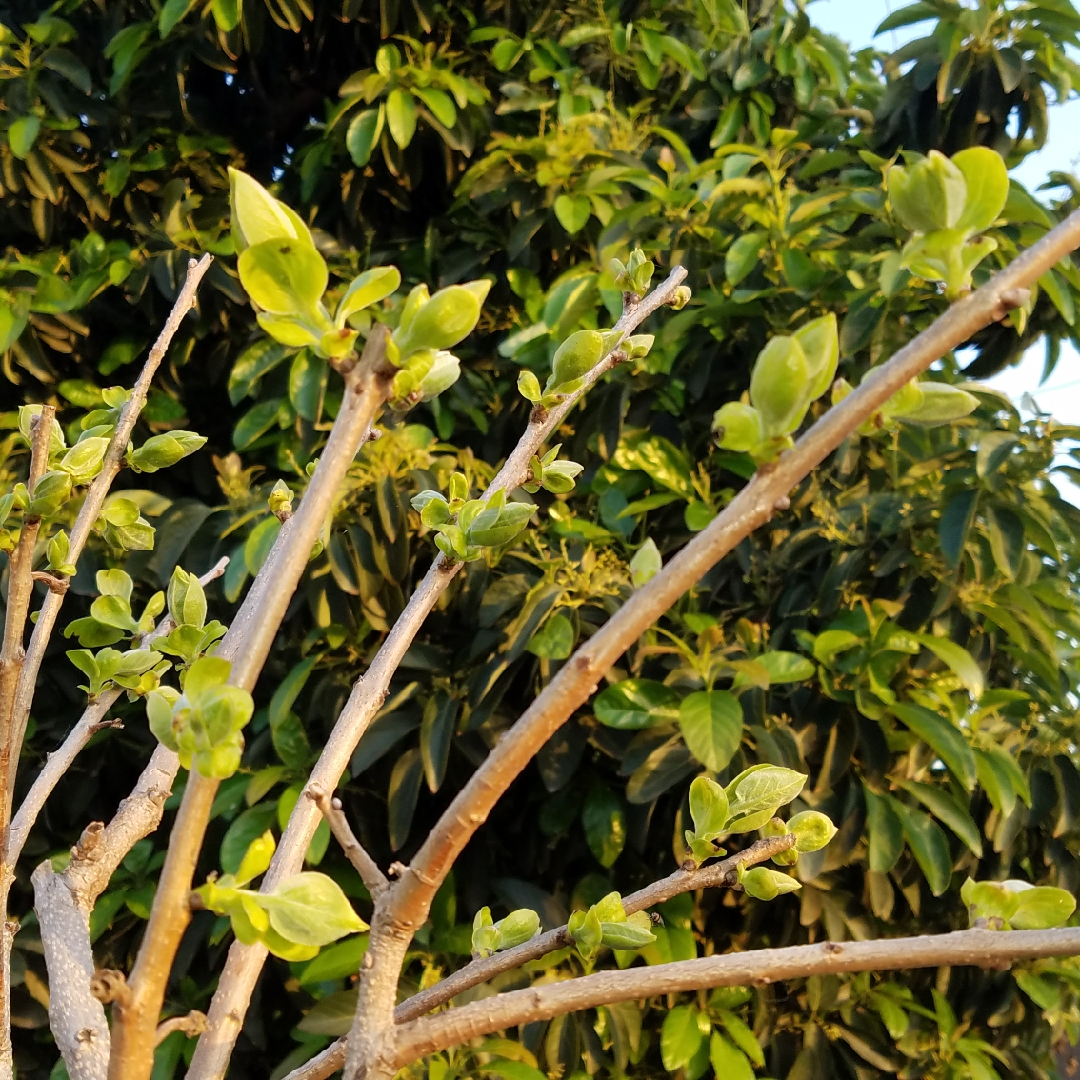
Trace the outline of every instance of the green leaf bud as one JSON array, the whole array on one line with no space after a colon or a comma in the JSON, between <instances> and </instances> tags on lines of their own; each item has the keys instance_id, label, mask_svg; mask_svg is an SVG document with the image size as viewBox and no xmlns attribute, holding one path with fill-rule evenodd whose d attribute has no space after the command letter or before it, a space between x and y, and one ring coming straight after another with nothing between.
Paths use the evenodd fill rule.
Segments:
<instances>
[{"instance_id":1,"label":"green leaf bud","mask_svg":"<svg viewBox=\"0 0 1080 1080\"><path fill-rule=\"evenodd\" d=\"M801 326L793 335L802 348L810 378L809 394L813 401L827 392L834 379L839 359L839 344L836 317L832 312Z\"/></svg>"},{"instance_id":2,"label":"green leaf bud","mask_svg":"<svg viewBox=\"0 0 1080 1080\"><path fill-rule=\"evenodd\" d=\"M888 400L882 408L882 413L888 417L903 417L906 413L917 411L923 402L923 393L918 379L912 379L893 395Z\"/></svg>"},{"instance_id":3,"label":"green leaf bud","mask_svg":"<svg viewBox=\"0 0 1080 1080\"><path fill-rule=\"evenodd\" d=\"M568 922L568 929L581 955L587 960L593 957L602 944L603 930L597 914L593 908L586 912L576 911L572 913Z\"/></svg>"},{"instance_id":4,"label":"green leaf bud","mask_svg":"<svg viewBox=\"0 0 1080 1080\"><path fill-rule=\"evenodd\" d=\"M207 611L207 603L204 590L196 575L187 572L178 566L174 570L168 587L167 598L169 612L177 626L189 625L199 628L203 627Z\"/></svg>"},{"instance_id":5,"label":"green leaf bud","mask_svg":"<svg viewBox=\"0 0 1080 1080\"><path fill-rule=\"evenodd\" d=\"M897 217L906 228L918 232L928 233L936 230L953 228L961 218L967 199L967 188L963 172L939 151L933 151L910 167L893 166L887 173L887 184L890 203Z\"/></svg>"},{"instance_id":6,"label":"green leaf bud","mask_svg":"<svg viewBox=\"0 0 1080 1080\"><path fill-rule=\"evenodd\" d=\"M772 436L790 433L798 427L810 403L810 375L801 345L793 337L777 336L770 340L758 356L751 376L750 401L760 414L766 435Z\"/></svg>"},{"instance_id":7,"label":"green leaf bud","mask_svg":"<svg viewBox=\"0 0 1080 1080\"><path fill-rule=\"evenodd\" d=\"M801 793L807 778L805 774L777 766L759 765L746 770L733 779L726 789L729 805L730 819L727 826L728 832L747 832L761 828L775 813L778 808L790 802Z\"/></svg>"},{"instance_id":8,"label":"green leaf bud","mask_svg":"<svg viewBox=\"0 0 1080 1080\"><path fill-rule=\"evenodd\" d=\"M76 567L69 562L70 542L68 535L64 530L60 530L50 540L47 547L48 567L55 573L70 576L76 573Z\"/></svg>"},{"instance_id":9,"label":"green leaf bud","mask_svg":"<svg viewBox=\"0 0 1080 1080\"><path fill-rule=\"evenodd\" d=\"M276 847L273 834L268 830L250 843L235 876L237 885L245 885L253 879L261 875L268 869Z\"/></svg>"},{"instance_id":10,"label":"green leaf bud","mask_svg":"<svg viewBox=\"0 0 1080 1080\"><path fill-rule=\"evenodd\" d=\"M66 453L59 463L59 468L69 474L73 487L89 484L100 470L110 439L102 437L89 437L84 437Z\"/></svg>"},{"instance_id":11,"label":"green leaf bud","mask_svg":"<svg viewBox=\"0 0 1080 1080\"><path fill-rule=\"evenodd\" d=\"M712 840L722 835L726 828L729 816L729 798L724 788L708 777L699 776L690 784L689 799L690 809L696 835L703 840Z\"/></svg>"},{"instance_id":12,"label":"green leaf bud","mask_svg":"<svg viewBox=\"0 0 1080 1080\"><path fill-rule=\"evenodd\" d=\"M652 349L656 336L649 334L637 334L626 338L623 345L629 359L633 360L646 357Z\"/></svg>"},{"instance_id":13,"label":"green leaf bud","mask_svg":"<svg viewBox=\"0 0 1080 1080\"><path fill-rule=\"evenodd\" d=\"M310 233L296 214L273 196L254 179L241 171L229 168L231 225L236 250L241 253L251 245L277 239L297 239L311 245Z\"/></svg>"},{"instance_id":14,"label":"green leaf bud","mask_svg":"<svg viewBox=\"0 0 1080 1080\"><path fill-rule=\"evenodd\" d=\"M584 466L570 460L554 461L542 469L542 485L544 489L554 494L560 494L572 491L575 486L575 478L583 471Z\"/></svg>"},{"instance_id":15,"label":"green leaf bud","mask_svg":"<svg viewBox=\"0 0 1080 1080\"><path fill-rule=\"evenodd\" d=\"M411 318L406 319L406 311L402 316L402 322L393 336L404 357L419 349L443 350L451 348L465 338L475 327L479 318L482 302L491 284L485 280L464 286L455 285L440 290L420 305Z\"/></svg>"},{"instance_id":16,"label":"green leaf bud","mask_svg":"<svg viewBox=\"0 0 1080 1080\"><path fill-rule=\"evenodd\" d=\"M801 889L801 884L789 875L759 866L740 874L740 883L747 894L761 900L768 901L779 895Z\"/></svg>"},{"instance_id":17,"label":"green leaf bud","mask_svg":"<svg viewBox=\"0 0 1080 1080\"><path fill-rule=\"evenodd\" d=\"M936 426L949 423L967 416L977 407L978 401L973 395L957 387L944 383L924 381L918 384L921 392L921 399L916 407L898 411L890 410L895 418L907 423L923 426Z\"/></svg>"},{"instance_id":18,"label":"green leaf bud","mask_svg":"<svg viewBox=\"0 0 1080 1080\"><path fill-rule=\"evenodd\" d=\"M380 302L400 287L401 275L397 268L392 266L383 266L370 268L353 280L338 305L335 315L335 326L342 327L350 316L372 305Z\"/></svg>"},{"instance_id":19,"label":"green leaf bud","mask_svg":"<svg viewBox=\"0 0 1080 1080\"><path fill-rule=\"evenodd\" d=\"M129 526L137 522L140 516L137 504L128 499L120 497L114 497L106 505L103 510L103 516L108 524L118 527L124 527Z\"/></svg>"},{"instance_id":20,"label":"green leaf bud","mask_svg":"<svg viewBox=\"0 0 1080 1080\"><path fill-rule=\"evenodd\" d=\"M446 350L440 350L435 353L432 364L427 373L420 382L420 389L423 401L429 401L445 391L457 381L460 375L460 361L458 357Z\"/></svg>"},{"instance_id":21,"label":"green leaf bud","mask_svg":"<svg viewBox=\"0 0 1080 1080\"><path fill-rule=\"evenodd\" d=\"M469 552L464 531L458 525L445 525L435 537L436 545L446 558L453 561L464 560Z\"/></svg>"},{"instance_id":22,"label":"green leaf bud","mask_svg":"<svg viewBox=\"0 0 1080 1080\"><path fill-rule=\"evenodd\" d=\"M725 403L713 416L712 428L718 434L719 444L722 448L738 452L750 452L764 440L764 429L760 413L751 405L737 401Z\"/></svg>"},{"instance_id":23,"label":"green leaf bud","mask_svg":"<svg viewBox=\"0 0 1080 1080\"><path fill-rule=\"evenodd\" d=\"M522 397L535 405L540 400L542 393L538 378L532 371L525 369L520 372L517 382L517 388Z\"/></svg>"},{"instance_id":24,"label":"green leaf bud","mask_svg":"<svg viewBox=\"0 0 1080 1080\"><path fill-rule=\"evenodd\" d=\"M653 539L649 537L635 553L629 564L632 585L636 589L641 588L657 574L662 568L662 557Z\"/></svg>"},{"instance_id":25,"label":"green leaf bud","mask_svg":"<svg viewBox=\"0 0 1080 1080\"><path fill-rule=\"evenodd\" d=\"M178 747L173 722L173 707L181 695L172 687L162 687L146 696L146 710L150 732L167 748L176 753Z\"/></svg>"},{"instance_id":26,"label":"green leaf bud","mask_svg":"<svg viewBox=\"0 0 1080 1080\"><path fill-rule=\"evenodd\" d=\"M128 453L128 464L138 471L151 473L173 465L200 448L207 442L206 437L190 431L179 430L151 437L138 450Z\"/></svg>"},{"instance_id":27,"label":"green leaf bud","mask_svg":"<svg viewBox=\"0 0 1080 1080\"><path fill-rule=\"evenodd\" d=\"M814 852L826 846L837 832L837 828L827 816L817 811L806 811L793 816L787 824L788 830L796 835L796 850L801 853Z\"/></svg>"},{"instance_id":28,"label":"green leaf bud","mask_svg":"<svg viewBox=\"0 0 1080 1080\"><path fill-rule=\"evenodd\" d=\"M284 520L291 516L292 508L293 492L283 479L277 479L268 497L268 505L271 512L281 520Z\"/></svg>"},{"instance_id":29,"label":"green leaf bud","mask_svg":"<svg viewBox=\"0 0 1080 1080\"><path fill-rule=\"evenodd\" d=\"M557 349L552 360L552 374L548 384L549 389L560 387L584 376L599 362L603 355L604 339L600 332L589 330L580 330L570 335Z\"/></svg>"},{"instance_id":30,"label":"green leaf bud","mask_svg":"<svg viewBox=\"0 0 1080 1080\"><path fill-rule=\"evenodd\" d=\"M612 949L636 951L656 942L656 935L649 929L628 921L622 922L601 922L601 944Z\"/></svg>"},{"instance_id":31,"label":"green leaf bud","mask_svg":"<svg viewBox=\"0 0 1080 1080\"><path fill-rule=\"evenodd\" d=\"M763 838L789 835L789 830L787 824L781 819L777 817L773 817L763 825L760 831Z\"/></svg>"},{"instance_id":32,"label":"green leaf bud","mask_svg":"<svg viewBox=\"0 0 1080 1080\"><path fill-rule=\"evenodd\" d=\"M691 299L692 292L689 286L681 285L677 287L669 305L673 310L678 311L683 309Z\"/></svg>"},{"instance_id":33,"label":"green leaf bud","mask_svg":"<svg viewBox=\"0 0 1080 1080\"><path fill-rule=\"evenodd\" d=\"M494 925L498 933L498 943L497 948L501 950L513 948L526 942L535 936L539 932L540 922L538 914L534 911L527 909L520 909L512 912L506 917Z\"/></svg>"},{"instance_id":34,"label":"green leaf bud","mask_svg":"<svg viewBox=\"0 0 1080 1080\"><path fill-rule=\"evenodd\" d=\"M29 516L46 517L57 512L70 495L72 484L71 476L66 472L57 470L44 473L35 486L33 498L29 500L26 511Z\"/></svg>"}]
</instances>

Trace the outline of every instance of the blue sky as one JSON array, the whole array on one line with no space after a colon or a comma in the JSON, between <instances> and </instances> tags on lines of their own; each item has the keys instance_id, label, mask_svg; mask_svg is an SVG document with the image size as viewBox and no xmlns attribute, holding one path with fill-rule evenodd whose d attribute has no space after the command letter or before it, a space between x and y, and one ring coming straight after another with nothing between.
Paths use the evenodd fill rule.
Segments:
<instances>
[{"instance_id":1,"label":"blue sky","mask_svg":"<svg viewBox=\"0 0 1080 1080\"><path fill-rule=\"evenodd\" d=\"M1045 385L1040 385L1045 349L1040 345L1029 351L1020 364L987 381L1008 394L1018 402L1023 393L1030 393L1042 408L1050 412L1062 423L1080 424L1080 355L1071 347L1063 349L1058 365ZM873 44L884 50L891 50L927 31L927 23L874 37L875 28L891 11L905 5L904 0L817 0L809 5L808 12L816 26L843 39L856 49ZM1053 170L1076 172L1080 166L1080 144L1074 135L1080 127L1080 99L1074 99L1051 108L1048 145L1040 152L1030 156L1011 174L1033 192ZM1069 493L1072 502L1080 502L1080 488Z\"/></svg>"}]
</instances>

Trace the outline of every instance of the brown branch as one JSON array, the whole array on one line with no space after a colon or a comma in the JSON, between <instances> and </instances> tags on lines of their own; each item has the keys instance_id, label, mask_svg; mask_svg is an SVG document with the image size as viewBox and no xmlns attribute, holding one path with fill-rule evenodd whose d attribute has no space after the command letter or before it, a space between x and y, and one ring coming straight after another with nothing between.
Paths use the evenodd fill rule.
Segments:
<instances>
[{"instance_id":1,"label":"brown branch","mask_svg":"<svg viewBox=\"0 0 1080 1080\"><path fill-rule=\"evenodd\" d=\"M318 784L308 784L305 795L316 804L346 856L361 878L373 898L382 893L389 885L389 881L375 862L356 838L343 813L340 800L329 796Z\"/></svg>"},{"instance_id":2,"label":"brown branch","mask_svg":"<svg viewBox=\"0 0 1080 1080\"><path fill-rule=\"evenodd\" d=\"M114 479L122 467L135 424L144 406L152 380L185 316L195 305L198 286L214 258L207 253L198 261L190 260L184 284L160 334L155 342L123 408L99 472L87 490L69 537L69 561L76 564L96 524ZM18 761L39 670L65 595L63 591L50 589L39 611L18 683L13 719L12 762Z\"/></svg>"},{"instance_id":3,"label":"brown branch","mask_svg":"<svg viewBox=\"0 0 1080 1080\"><path fill-rule=\"evenodd\" d=\"M1001 969L1020 959L1080 955L1080 928L1035 931L996 931L976 929L936 935L840 943L834 942L727 954L619 971L608 970L581 978L505 993L415 1021L399 1029L398 1050L392 1066L395 1070L427 1055L487 1033L601 1005L721 986L760 986L813 975L950 966L971 966Z\"/></svg>"},{"instance_id":4,"label":"brown branch","mask_svg":"<svg viewBox=\"0 0 1080 1080\"><path fill-rule=\"evenodd\" d=\"M394 1010L394 1023L404 1024L432 1011L473 987L489 981L499 975L573 943L567 927L563 925L538 936L520 946L473 961L433 986L410 997ZM744 850L719 862L696 869L681 868L667 877L623 898L624 909L628 915L663 902L678 894L700 889L735 885L738 865L756 865L793 846L796 838L791 834L759 840ZM342 1038L286 1076L283 1080L324 1080L342 1067L345 1061L346 1039Z\"/></svg>"},{"instance_id":5,"label":"brown branch","mask_svg":"<svg viewBox=\"0 0 1080 1080\"><path fill-rule=\"evenodd\" d=\"M40 529L41 517L26 510L24 514L18 542L8 561L8 587L3 638L0 648L0 853L4 849L8 828L15 766L18 756L15 718L17 691L26 656L24 645L25 629L34 582L32 572L35 545ZM47 471L55 408L44 405L39 415L31 420L31 454L26 487L31 499L40 478ZM0 1070L10 1074L12 1058L9 1023L4 1022L0 1030ZM10 1015L10 980L6 968L0 972L0 1014L6 1020ZM6 895L13 870L3 865L0 873L0 925L7 922Z\"/></svg>"},{"instance_id":6,"label":"brown branch","mask_svg":"<svg viewBox=\"0 0 1080 1080\"><path fill-rule=\"evenodd\" d=\"M47 755L46 762L36 777L11 822L5 863L14 869L30 832L46 802L59 781L94 734L108 724L104 717L123 692L119 687L104 692L89 705L58 749ZM169 634L176 627L171 616L165 615L152 632L140 636L138 647L145 648L152 646L153 642ZM227 555L198 580L205 586L224 573L229 561Z\"/></svg>"},{"instance_id":7,"label":"brown branch","mask_svg":"<svg viewBox=\"0 0 1080 1080\"><path fill-rule=\"evenodd\" d=\"M310 782L332 791L347 767L353 752L385 699L392 678L419 629L462 565L437 555L361 679L357 680L312 772ZM268 953L262 945L246 946L234 941L209 1012L207 1033L201 1038L187 1074L188 1080L215 1080L224 1074L253 990ZM498 489L515 490L528 474L530 461L591 386L618 363L614 353L605 358L584 377L582 387L549 410L534 409L525 433L481 497L488 498ZM317 808L306 798L297 801L261 888L266 892L299 870L320 818ZM655 290L642 300L629 306L614 328L629 335L651 314L672 301L687 272L678 265Z\"/></svg>"},{"instance_id":8,"label":"brown branch","mask_svg":"<svg viewBox=\"0 0 1080 1080\"><path fill-rule=\"evenodd\" d=\"M569 659L520 719L498 743L444 813L393 890L396 915L405 925L422 925L432 898L459 854L500 797L547 740L595 691L599 681L621 654L713 566L747 536L770 519L794 487L901 388L952 349L1016 304L1018 290L1028 286L1080 244L1080 214L1078 210L980 289L961 300L869 376L855 391L824 414L772 468L761 469L707 528L696 536Z\"/></svg>"},{"instance_id":9,"label":"brown branch","mask_svg":"<svg viewBox=\"0 0 1080 1080\"><path fill-rule=\"evenodd\" d=\"M360 362L347 378L345 396L318 465L296 512L285 524L216 654L232 662L229 683L251 691L346 474L375 416L388 397L394 370L385 364L386 329L378 325L370 336ZM154 1037L172 962L190 918L189 894L195 868L219 782L191 770L175 822L141 946L130 978L131 1000L124 1006L114 1007L109 1080L148 1080L153 1066Z\"/></svg>"}]
</instances>

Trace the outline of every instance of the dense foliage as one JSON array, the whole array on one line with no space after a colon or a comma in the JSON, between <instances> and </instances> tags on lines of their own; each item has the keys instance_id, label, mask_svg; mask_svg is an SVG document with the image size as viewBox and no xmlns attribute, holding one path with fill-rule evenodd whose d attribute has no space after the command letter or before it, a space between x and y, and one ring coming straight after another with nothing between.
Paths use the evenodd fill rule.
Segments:
<instances>
[{"instance_id":1,"label":"dense foliage","mask_svg":"<svg viewBox=\"0 0 1080 1080\"><path fill-rule=\"evenodd\" d=\"M840 320L841 374L851 385L945 309L938 283L904 268L908 229L889 203L883 173L896 152L992 147L1012 166L1046 139L1047 98L1067 98L1080 74L1064 52L1080 28L1069 0L973 7L933 0L896 12L889 26L925 20L926 35L891 57L850 53L796 5L705 0L646 5L238 0L63 0L52 6L2 4L0 334L7 401L54 402L66 430L124 383L167 312L192 252L218 256L153 392L140 436L191 428L210 442L165 473L123 473L122 492L157 531L152 551L106 531L74 581L65 617L87 615L98 569L122 565L135 581L136 610L181 567L201 574L223 553L233 559L210 604L224 622L280 528L267 500L277 480L301 491L340 400L340 376L312 351L275 343L256 324L235 270L227 166L242 166L300 209L338 280L392 262L405 276L386 317L418 280L443 285L489 276L494 283L457 384L362 450L260 684L242 771L222 786L201 872L236 873L250 842L285 821L333 718L436 549L409 498L460 471L477 490L516 441L530 407L516 389L523 370L545 379L553 349L573 331L609 324L621 300L608 264L639 246L662 266L685 264L695 300L652 323L653 351L599 384L560 431L564 455L586 466L572 493L537 492L535 524L502 557L469 562L421 633L341 786L348 816L381 865L402 858L561 661L630 593L634 552L669 554L707 524L755 468L748 453L717 449L712 413L747 390L752 361L767 340L831 312ZM723 562L612 670L595 702L555 736L470 846L410 956L405 981L424 986L468 955L474 912L534 907L544 923L665 874L684 856L690 780L705 767L724 782L764 761L810 773L796 810L821 809L841 827L829 847L799 859L800 894L767 904L727 891L670 901L646 961L804 941L950 929L964 925L963 881L1018 878L1080 890L1080 779L1076 719L1080 515L1052 486L1056 444L1080 436L970 383L980 406L957 426L876 431L849 442L791 499L791 507ZM1080 968L1043 961L1016 969L824 979L569 1015L428 1062L432 1076L675 1072L788 1077L1049 1075L1053 1041L1077 1033ZM272 961L260 984L229 1076L280 1075L348 1028L363 934L301 962ZM117 708L126 726L98 734L47 809L21 866L13 911L26 915L34 862L66 851L87 819L110 815L154 745L141 703ZM1045 276L1029 307L984 332L933 376L953 383L996 372L1045 335L1049 370L1075 324L1080 271L1070 260ZM100 963L123 968L136 946L162 859L161 834L136 846L91 917ZM56 1059L45 1023L46 980L30 917L15 942L17 1061L21 1076L47 1077ZM1013 183L975 282L1034 241L1078 201L1075 180L1061 175L1039 199ZM86 700L60 638L47 662L24 758L24 778L60 739ZM226 918L197 914L179 956L169 1008L206 1007L231 936ZM363 888L321 828L308 858L358 900ZM157 1077L178 1076L191 1045L178 1033L160 1046ZM2 453L5 486L26 468L13 411ZM557 955L495 988L551 978L576 959ZM723 707L701 709L700 692L724 688Z\"/></svg>"}]
</instances>

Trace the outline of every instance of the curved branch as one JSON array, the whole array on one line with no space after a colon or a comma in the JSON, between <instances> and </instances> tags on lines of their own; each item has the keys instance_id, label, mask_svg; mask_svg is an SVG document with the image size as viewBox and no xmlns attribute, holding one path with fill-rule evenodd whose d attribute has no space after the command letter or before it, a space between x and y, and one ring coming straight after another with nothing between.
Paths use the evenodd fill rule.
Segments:
<instances>
[{"instance_id":1,"label":"curved branch","mask_svg":"<svg viewBox=\"0 0 1080 1080\"><path fill-rule=\"evenodd\" d=\"M791 490L899 390L938 359L1023 301L1023 290L1080 244L1080 211L1076 211L981 288L960 301L872 373L854 392L826 412L773 467L761 468L726 508L613 616L571 658L500 741L443 814L393 890L397 917L408 925L421 926L434 895L461 851L507 788L555 731L596 691L598 682L624 651L716 563L784 506Z\"/></svg>"},{"instance_id":2,"label":"curved branch","mask_svg":"<svg viewBox=\"0 0 1080 1080\"><path fill-rule=\"evenodd\" d=\"M570 1012L618 1002L721 986L757 986L814 975L946 966L1008 967L1014 960L1080 954L1080 928L1035 931L997 931L976 929L936 935L840 943L836 942L726 954L642 968L608 971L561 982L505 993L415 1021L400 1028L394 1070L420 1058L490 1032L503 1030Z\"/></svg>"},{"instance_id":3,"label":"curved branch","mask_svg":"<svg viewBox=\"0 0 1080 1080\"><path fill-rule=\"evenodd\" d=\"M332 791L345 771L355 747L383 704L392 678L419 629L462 564L449 562L438 554L364 674L355 684L311 774L310 783ZM246 946L234 941L208 1015L208 1029L199 1042L187 1074L188 1080L216 1080L223 1077L267 951L260 945ZM482 496L486 498L499 489L514 490L526 479L530 461L590 387L621 361L618 353L607 356L584 377L583 387L550 410L534 409L525 432ZM261 887L266 892L301 869L305 854L319 822L319 812L309 799L298 799ZM660 285L642 300L629 306L614 328L629 335L650 315L671 301L686 276L686 270L677 265Z\"/></svg>"}]
</instances>

